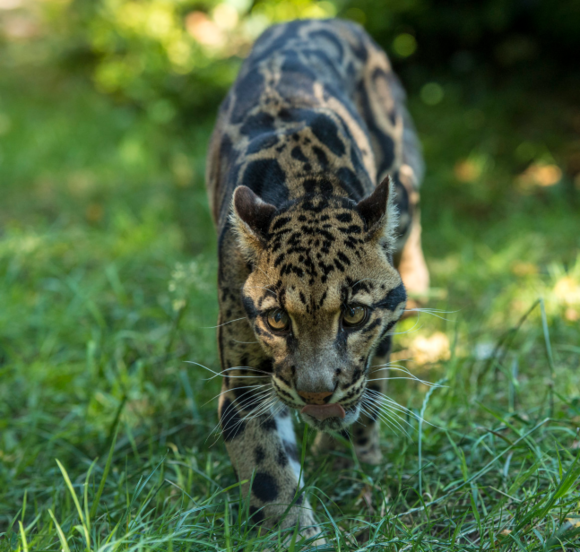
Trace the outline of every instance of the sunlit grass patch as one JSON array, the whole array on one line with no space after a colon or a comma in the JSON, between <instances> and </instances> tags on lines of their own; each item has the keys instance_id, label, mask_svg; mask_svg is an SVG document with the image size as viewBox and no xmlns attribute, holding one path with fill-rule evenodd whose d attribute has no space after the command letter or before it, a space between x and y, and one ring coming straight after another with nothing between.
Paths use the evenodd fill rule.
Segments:
<instances>
[{"instance_id":1,"label":"sunlit grass patch","mask_svg":"<svg viewBox=\"0 0 580 552\"><path fill-rule=\"evenodd\" d=\"M203 159L211 121L188 133L156 126L144 114L125 106L113 105L73 78L48 96L31 87L24 93L2 74L2 109L10 112L11 125L3 130L0 144L3 198L0 207L0 550L273 550L292 533L268 533L252 526L224 445L214 434L219 379L194 363L219 371L215 341L217 305L215 239L203 188ZM427 308L396 326L394 363L401 366L389 374L389 395L408 410L395 410L393 426L383 428L384 463L376 468L357 464L349 450L318 459L310 455L311 433L304 440L307 489L330 550L573 550L578 548L580 386L579 303L580 268L577 207L568 198L564 181L523 194L517 185L522 155L540 155L542 148L517 148L528 140L515 126L507 139L501 105L511 107L509 98L494 96L495 107L467 105L446 86L444 96L432 107L413 97L410 101L424 140L429 170L422 196L424 243L434 285ZM483 137L473 130L484 112ZM308 543L295 542L294 550L308 550ZM347 467L336 467L346 457L353 462ZM503 139L515 147L497 146Z\"/></svg>"}]
</instances>

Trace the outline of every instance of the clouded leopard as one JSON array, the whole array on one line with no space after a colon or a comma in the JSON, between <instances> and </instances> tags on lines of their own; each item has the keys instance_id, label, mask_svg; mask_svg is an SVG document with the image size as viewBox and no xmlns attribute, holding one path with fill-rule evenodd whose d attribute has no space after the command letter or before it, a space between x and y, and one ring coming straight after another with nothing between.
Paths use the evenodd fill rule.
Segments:
<instances>
[{"instance_id":1,"label":"clouded leopard","mask_svg":"<svg viewBox=\"0 0 580 552\"><path fill-rule=\"evenodd\" d=\"M239 479L250 481L242 489L249 494L252 521L284 527L300 525L302 535L318 534L307 499L300 492L300 467L291 414L296 411L303 420L320 431L316 445L321 451L334 445L328 432L347 432L361 461L380 463L377 414L383 387L375 374L388 362L393 327L404 312L408 290L423 292L428 288L428 275L421 248L418 204L423 165L419 145L405 105L405 94L385 54L359 25L339 20L301 20L271 27L258 39L221 107L209 148L206 177L210 203L219 238L219 316L218 339L223 378L219 414L224 441Z\"/></svg>"}]
</instances>

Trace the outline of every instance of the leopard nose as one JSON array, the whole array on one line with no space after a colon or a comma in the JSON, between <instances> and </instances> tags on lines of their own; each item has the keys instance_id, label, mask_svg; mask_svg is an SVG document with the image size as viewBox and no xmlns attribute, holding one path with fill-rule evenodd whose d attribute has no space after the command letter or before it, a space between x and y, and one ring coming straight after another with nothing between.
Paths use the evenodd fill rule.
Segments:
<instances>
[{"instance_id":1,"label":"leopard nose","mask_svg":"<svg viewBox=\"0 0 580 552\"><path fill-rule=\"evenodd\" d=\"M298 392L298 395L308 404L322 405L327 403L329 398L332 396L333 392Z\"/></svg>"}]
</instances>

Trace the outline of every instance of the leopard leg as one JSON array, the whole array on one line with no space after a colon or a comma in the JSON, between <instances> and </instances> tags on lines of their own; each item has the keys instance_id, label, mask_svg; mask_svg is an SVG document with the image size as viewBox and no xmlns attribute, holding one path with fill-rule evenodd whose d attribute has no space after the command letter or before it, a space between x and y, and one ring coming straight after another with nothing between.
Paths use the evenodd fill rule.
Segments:
<instances>
[{"instance_id":1,"label":"leopard leg","mask_svg":"<svg viewBox=\"0 0 580 552\"><path fill-rule=\"evenodd\" d=\"M249 493L249 512L251 520L270 528L277 526L282 529L299 525L301 536L310 537L319 533L308 501L300 491L303 482L300 478L300 461L289 409L268 408L268 398L264 392L255 391L258 384L226 384L225 378L219 408L220 424L229 455L239 480L243 482L242 491L245 498ZM324 539L317 539L320 545Z\"/></svg>"}]
</instances>

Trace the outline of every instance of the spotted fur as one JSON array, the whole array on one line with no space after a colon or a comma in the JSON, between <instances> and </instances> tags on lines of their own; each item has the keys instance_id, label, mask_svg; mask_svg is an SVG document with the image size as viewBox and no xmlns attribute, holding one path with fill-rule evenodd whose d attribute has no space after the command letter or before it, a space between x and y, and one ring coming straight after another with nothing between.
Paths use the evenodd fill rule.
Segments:
<instances>
[{"instance_id":1,"label":"spotted fur","mask_svg":"<svg viewBox=\"0 0 580 552\"><path fill-rule=\"evenodd\" d=\"M407 291L425 292L429 281L420 246L418 187L424 173L420 151L404 102L404 93L384 53L358 25L339 20L317 21L303 20L272 27L259 38L221 108L208 153L207 184L211 207L219 237L219 350L224 378L219 408L223 436L238 476L247 482L244 488L250 495L252 521L285 527L300 524L304 536L317 533L307 499L300 495L298 452L289 414L309 404L341 404L346 416L320 420L302 413L303 420L322 431L316 443L319 450L334 446L327 432L338 431L351 438L361 461L380 462L376 410L362 410L361 399L370 386L383 391L381 382L369 383L372 374L388 360L392 329L405 310ZM369 315L361 327L347 328L343 318L344 309L353 305L364 307ZM279 308L290 317L290 329L282 333L271 328L267 315ZM360 422L351 436L348 427L356 421Z\"/></svg>"}]
</instances>

